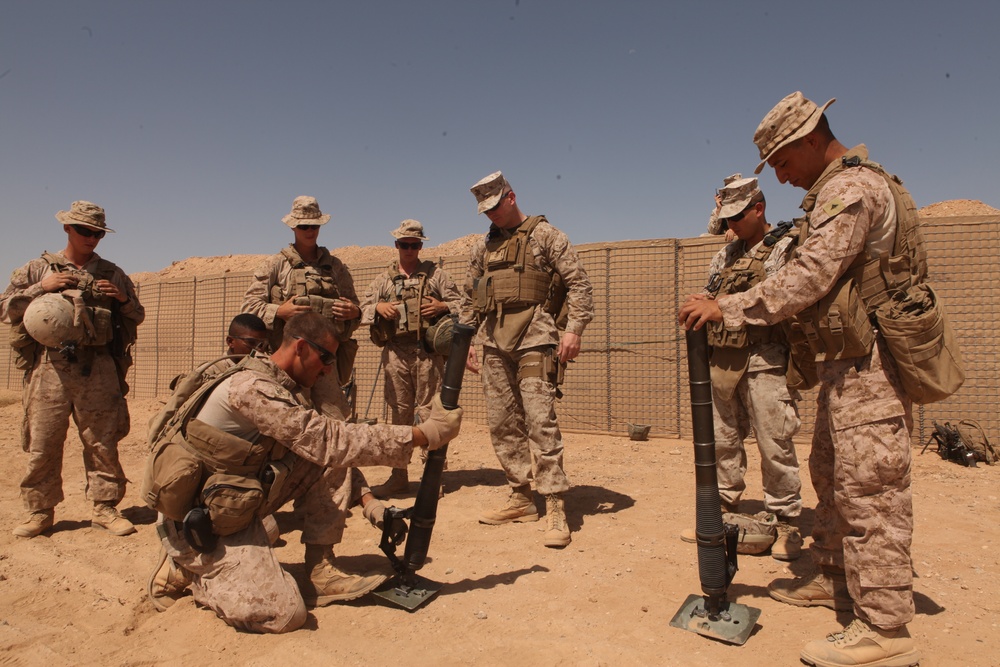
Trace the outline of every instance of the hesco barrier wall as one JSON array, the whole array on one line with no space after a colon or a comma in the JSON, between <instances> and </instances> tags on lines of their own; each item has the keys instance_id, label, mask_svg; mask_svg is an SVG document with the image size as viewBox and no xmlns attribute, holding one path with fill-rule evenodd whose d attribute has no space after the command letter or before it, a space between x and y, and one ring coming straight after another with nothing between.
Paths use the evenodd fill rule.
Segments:
<instances>
[{"instance_id":1,"label":"hesco barrier wall","mask_svg":"<svg viewBox=\"0 0 1000 667\"><path fill-rule=\"evenodd\" d=\"M722 243L716 236L690 239L662 239L577 246L594 287L595 318L584 334L581 356L569 366L558 413L563 429L627 434L629 423L651 425L651 436L689 438L691 431L684 332L676 324L676 308L686 295L699 291L706 282L709 262ZM996 258L1000 258L1000 216L927 218L922 222L931 264L931 281L947 310L961 346L968 378L958 394L943 402L917 408L914 412L916 445L928 441L933 421L978 420L991 438L1000 438L1000 415L995 407L1000 387L997 337L1000 332L1000 288L996 283ZM134 398L165 396L170 378L222 353L227 324L238 311L251 274L235 274L138 285L139 296L146 308L146 320L140 328L130 380ZM357 416L386 419L379 365L380 352L368 339L367 327L357 331L360 348L356 364ZM484 401L478 376L466 373L461 401L467 418L485 423ZM0 383L11 389L20 389L23 375L11 363L9 346L0 349ZM382 265L351 266L358 294L386 267ZM804 433L811 432L815 413L814 390L799 403ZM439 259L459 285L464 281L466 257L448 257Z\"/></svg>"}]
</instances>

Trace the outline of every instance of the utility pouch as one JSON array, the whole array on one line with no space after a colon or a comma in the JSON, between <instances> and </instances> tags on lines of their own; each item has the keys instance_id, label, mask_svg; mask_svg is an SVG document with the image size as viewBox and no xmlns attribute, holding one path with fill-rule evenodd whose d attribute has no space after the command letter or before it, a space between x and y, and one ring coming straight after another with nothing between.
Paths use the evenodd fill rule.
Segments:
<instances>
[{"instance_id":1,"label":"utility pouch","mask_svg":"<svg viewBox=\"0 0 1000 667\"><path fill-rule=\"evenodd\" d=\"M253 477L223 473L215 473L209 477L201 494L202 501L210 517L213 533L220 536L230 535L246 528L254 519L258 509L264 504L264 491L260 480Z\"/></svg>"},{"instance_id":2,"label":"utility pouch","mask_svg":"<svg viewBox=\"0 0 1000 667\"><path fill-rule=\"evenodd\" d=\"M172 440L163 440L154 447L147 458L140 494L147 506L175 521L182 521L195 504L204 472L204 466L200 459L186 447Z\"/></svg>"},{"instance_id":3,"label":"utility pouch","mask_svg":"<svg viewBox=\"0 0 1000 667\"><path fill-rule=\"evenodd\" d=\"M15 325L11 325L9 333L9 340L13 353L15 366L18 370L27 371L33 368L39 357L39 353L42 347L37 341L28 334L22 322L20 322Z\"/></svg>"},{"instance_id":4,"label":"utility pouch","mask_svg":"<svg viewBox=\"0 0 1000 667\"><path fill-rule=\"evenodd\" d=\"M920 284L912 287L905 293L895 295L875 311L879 328L895 361L906 393L916 403L925 404L941 400L950 396L960 388L965 378L963 365L956 339L945 314L933 289L928 284Z\"/></svg>"},{"instance_id":5,"label":"utility pouch","mask_svg":"<svg viewBox=\"0 0 1000 667\"><path fill-rule=\"evenodd\" d=\"M86 343L90 345L102 346L112 342L114 335L111 310L99 307L93 307L90 312L94 329L93 338Z\"/></svg>"},{"instance_id":6,"label":"utility pouch","mask_svg":"<svg viewBox=\"0 0 1000 667\"><path fill-rule=\"evenodd\" d=\"M369 327L369 332L371 341L375 346L380 348L385 346L394 336L396 331L396 321L384 318L376 313L374 321Z\"/></svg>"}]
</instances>

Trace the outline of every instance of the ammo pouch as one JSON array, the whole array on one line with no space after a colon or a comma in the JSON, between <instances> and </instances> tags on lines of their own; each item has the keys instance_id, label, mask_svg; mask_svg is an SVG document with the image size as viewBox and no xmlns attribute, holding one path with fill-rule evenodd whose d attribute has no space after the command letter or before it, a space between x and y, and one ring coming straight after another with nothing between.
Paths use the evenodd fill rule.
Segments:
<instances>
[{"instance_id":1,"label":"ammo pouch","mask_svg":"<svg viewBox=\"0 0 1000 667\"><path fill-rule=\"evenodd\" d=\"M928 284L918 284L903 293L896 293L876 311L879 328L896 363L904 389L909 397L919 405L942 400L956 392L964 382L965 376L957 341L933 289Z\"/></svg>"},{"instance_id":2,"label":"ammo pouch","mask_svg":"<svg viewBox=\"0 0 1000 667\"><path fill-rule=\"evenodd\" d=\"M875 334L859 290L853 279L840 280L827 295L795 316L791 323L791 342L804 339L816 361L827 361L868 356L874 346Z\"/></svg>"},{"instance_id":3,"label":"ammo pouch","mask_svg":"<svg viewBox=\"0 0 1000 667\"><path fill-rule=\"evenodd\" d=\"M111 310L96 306L87 309L93 325L93 338L87 341L87 345L102 346L111 343L114 337L114 328L112 322L112 314Z\"/></svg>"},{"instance_id":4,"label":"ammo pouch","mask_svg":"<svg viewBox=\"0 0 1000 667\"><path fill-rule=\"evenodd\" d=\"M263 505L265 496L261 481L255 477L222 473L214 473L206 480L201 499L210 516L213 531L216 535L223 536L233 534L249 526L257 514L258 509Z\"/></svg>"},{"instance_id":5,"label":"ammo pouch","mask_svg":"<svg viewBox=\"0 0 1000 667\"><path fill-rule=\"evenodd\" d=\"M384 318L376 313L374 321L369 327L369 331L371 342L377 347L383 347L394 337L396 328L395 321Z\"/></svg>"},{"instance_id":6,"label":"ammo pouch","mask_svg":"<svg viewBox=\"0 0 1000 667\"><path fill-rule=\"evenodd\" d=\"M186 446L169 438L156 445L147 458L140 494L147 506L164 515L169 519L180 522L194 506L205 470L202 460Z\"/></svg>"},{"instance_id":7,"label":"ammo pouch","mask_svg":"<svg viewBox=\"0 0 1000 667\"><path fill-rule=\"evenodd\" d=\"M528 378L539 378L550 382L556 389L556 398L562 398L563 394L559 388L564 382L565 377L566 363L559 361L555 347L539 351L530 352L523 355L519 361L517 377L519 381Z\"/></svg>"},{"instance_id":8,"label":"ammo pouch","mask_svg":"<svg viewBox=\"0 0 1000 667\"><path fill-rule=\"evenodd\" d=\"M345 322L334 318L333 305L336 299L329 298L316 295L297 296L292 302L296 305L302 305L309 306L312 311L333 322L335 329L335 334L339 339L346 331Z\"/></svg>"}]
</instances>

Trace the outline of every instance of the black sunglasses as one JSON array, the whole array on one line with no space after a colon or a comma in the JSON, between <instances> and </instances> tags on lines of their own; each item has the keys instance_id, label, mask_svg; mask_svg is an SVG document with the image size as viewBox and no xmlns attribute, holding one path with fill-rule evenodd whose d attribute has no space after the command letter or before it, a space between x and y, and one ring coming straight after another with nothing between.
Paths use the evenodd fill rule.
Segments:
<instances>
[{"instance_id":1,"label":"black sunglasses","mask_svg":"<svg viewBox=\"0 0 1000 667\"><path fill-rule=\"evenodd\" d=\"M268 351L269 346L269 342L266 338L262 339L238 336L230 336L235 340L239 340L243 342L252 349L260 351Z\"/></svg>"},{"instance_id":2,"label":"black sunglasses","mask_svg":"<svg viewBox=\"0 0 1000 667\"><path fill-rule=\"evenodd\" d=\"M294 339L305 341L317 351L319 355L321 363L325 366L333 366L336 362L336 355L313 341L303 337L295 336Z\"/></svg>"},{"instance_id":3,"label":"black sunglasses","mask_svg":"<svg viewBox=\"0 0 1000 667\"><path fill-rule=\"evenodd\" d=\"M319 229L320 225L302 224L296 226L296 229L304 231L311 231Z\"/></svg>"},{"instance_id":4,"label":"black sunglasses","mask_svg":"<svg viewBox=\"0 0 1000 667\"><path fill-rule=\"evenodd\" d=\"M422 248L423 243L419 241L410 243L406 242L396 241L396 247L405 250L418 249Z\"/></svg>"},{"instance_id":5,"label":"black sunglasses","mask_svg":"<svg viewBox=\"0 0 1000 667\"><path fill-rule=\"evenodd\" d=\"M733 222L738 222L742 220L748 212L756 206L756 202L747 206L744 210L737 214L733 216L723 219L727 224Z\"/></svg>"},{"instance_id":6,"label":"black sunglasses","mask_svg":"<svg viewBox=\"0 0 1000 667\"><path fill-rule=\"evenodd\" d=\"M95 230L84 226L72 225L71 226L76 233L84 237L102 239L106 233L104 230Z\"/></svg>"}]
</instances>

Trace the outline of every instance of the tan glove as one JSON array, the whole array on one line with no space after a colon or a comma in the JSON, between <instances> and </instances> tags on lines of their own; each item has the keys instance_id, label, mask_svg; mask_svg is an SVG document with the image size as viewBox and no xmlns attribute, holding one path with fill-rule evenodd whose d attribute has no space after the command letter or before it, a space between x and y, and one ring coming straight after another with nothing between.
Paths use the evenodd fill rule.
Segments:
<instances>
[{"instance_id":1,"label":"tan glove","mask_svg":"<svg viewBox=\"0 0 1000 667\"><path fill-rule=\"evenodd\" d=\"M441 402L440 396L436 395L433 399L431 412L426 421L422 422L417 428L424 434L428 441L428 450L435 450L445 445L458 435L460 428L463 410L459 407L452 410L445 409Z\"/></svg>"},{"instance_id":2,"label":"tan glove","mask_svg":"<svg viewBox=\"0 0 1000 667\"><path fill-rule=\"evenodd\" d=\"M380 530L383 528L385 507L379 500L372 498L362 509L363 516L370 522L372 526Z\"/></svg>"}]
</instances>

